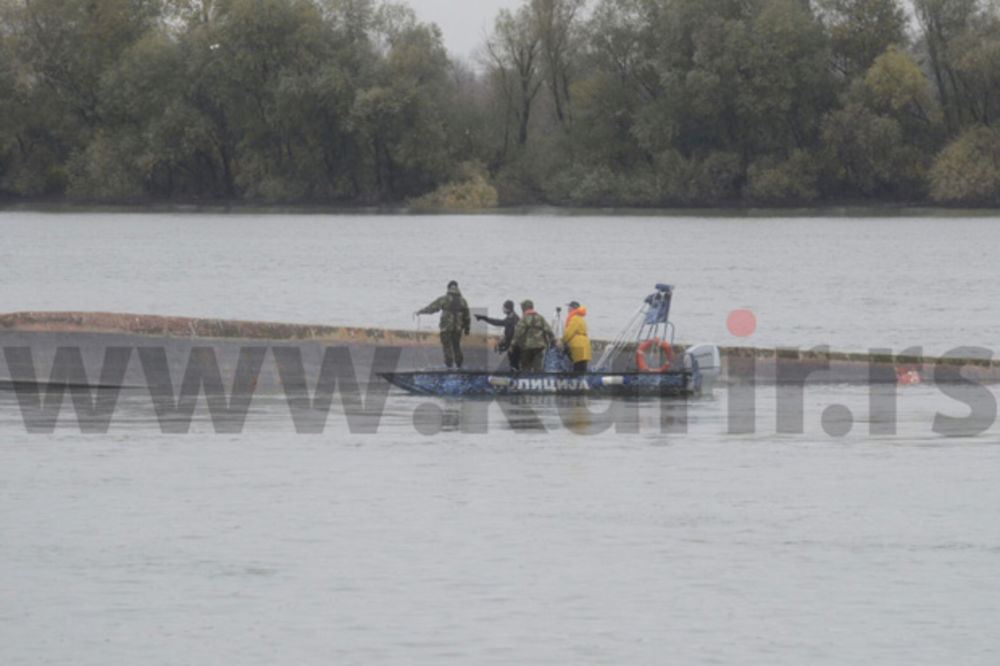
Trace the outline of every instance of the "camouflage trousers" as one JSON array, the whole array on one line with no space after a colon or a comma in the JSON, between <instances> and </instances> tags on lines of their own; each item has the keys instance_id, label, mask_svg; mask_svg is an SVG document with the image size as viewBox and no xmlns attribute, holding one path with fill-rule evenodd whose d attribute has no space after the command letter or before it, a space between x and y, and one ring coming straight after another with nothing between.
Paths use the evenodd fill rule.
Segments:
<instances>
[{"instance_id":1,"label":"camouflage trousers","mask_svg":"<svg viewBox=\"0 0 1000 666\"><path fill-rule=\"evenodd\" d=\"M464 358L460 345L462 335L462 331L440 330L440 338L444 357L445 365L450 368L454 366L461 368Z\"/></svg>"},{"instance_id":2,"label":"camouflage trousers","mask_svg":"<svg viewBox=\"0 0 1000 666\"><path fill-rule=\"evenodd\" d=\"M520 369L524 372L543 372L544 360L546 352L546 348L538 348L536 349L524 349L520 351Z\"/></svg>"}]
</instances>

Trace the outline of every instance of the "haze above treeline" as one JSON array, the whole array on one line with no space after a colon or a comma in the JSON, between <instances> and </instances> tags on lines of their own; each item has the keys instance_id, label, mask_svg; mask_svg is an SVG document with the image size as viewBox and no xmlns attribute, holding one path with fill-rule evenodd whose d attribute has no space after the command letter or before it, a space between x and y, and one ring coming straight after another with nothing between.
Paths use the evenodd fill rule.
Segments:
<instances>
[{"instance_id":1,"label":"haze above treeline","mask_svg":"<svg viewBox=\"0 0 1000 666\"><path fill-rule=\"evenodd\" d=\"M517 10L498 12L476 63L449 58L436 25L426 23L403 3L350 0L0 0L0 199L122 203L195 202L398 204L430 209L532 204L642 207L859 203L1000 205L1000 11L992 0L913 0L910 11L892 0L527 0Z\"/></svg>"}]
</instances>

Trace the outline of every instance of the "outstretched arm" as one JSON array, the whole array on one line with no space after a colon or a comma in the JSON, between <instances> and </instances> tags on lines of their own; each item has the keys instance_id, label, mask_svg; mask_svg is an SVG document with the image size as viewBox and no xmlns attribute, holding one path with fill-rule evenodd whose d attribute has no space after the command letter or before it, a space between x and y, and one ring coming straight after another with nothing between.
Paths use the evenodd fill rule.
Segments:
<instances>
[{"instance_id":1,"label":"outstretched arm","mask_svg":"<svg viewBox=\"0 0 1000 666\"><path fill-rule=\"evenodd\" d=\"M496 326L506 326L506 319L492 318L488 317L484 315L475 315L477 320L484 321L491 325Z\"/></svg>"},{"instance_id":2,"label":"outstretched arm","mask_svg":"<svg viewBox=\"0 0 1000 666\"><path fill-rule=\"evenodd\" d=\"M429 314L433 314L440 311L443 307L445 303L445 297L440 297L427 306L420 310L418 310L416 314L420 315Z\"/></svg>"}]
</instances>

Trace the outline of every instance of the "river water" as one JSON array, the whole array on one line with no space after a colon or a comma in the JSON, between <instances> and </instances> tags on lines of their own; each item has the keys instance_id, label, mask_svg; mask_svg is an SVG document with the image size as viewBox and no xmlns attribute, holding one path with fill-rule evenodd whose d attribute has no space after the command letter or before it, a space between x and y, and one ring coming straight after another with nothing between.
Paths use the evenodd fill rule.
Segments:
<instances>
[{"instance_id":1,"label":"river water","mask_svg":"<svg viewBox=\"0 0 1000 666\"><path fill-rule=\"evenodd\" d=\"M323 435L297 435L287 407L278 395L256 399L241 435L217 434L203 404L186 435L165 435L139 395L126 394L107 435L82 435L67 416L53 434L28 434L12 394L0 392L0 658L5 664L379 663L996 664L1000 656L1000 427L994 421L951 438L942 420L966 418L971 408L940 387L928 383L892 390L894 410L872 410L872 386L809 386L792 410L801 415L801 428L781 424L789 396L764 385L748 400L725 389L692 404L529 401L499 405L446 402L391 393L375 434L357 433L336 400ZM96 310L399 328L435 327L410 315L458 279L471 305L498 311L503 299L533 298L544 313L573 298L587 305L592 336L613 337L657 281L676 285L673 313L680 341L851 350L920 348L935 355L964 345L994 350L1000 337L995 260L1000 224L996 217L684 217L530 214L482 217L47 213L0 213L0 310ZM759 323L750 337L736 338L726 327L729 312L751 310ZM1000 391L979 386L981 404Z\"/></svg>"}]
</instances>

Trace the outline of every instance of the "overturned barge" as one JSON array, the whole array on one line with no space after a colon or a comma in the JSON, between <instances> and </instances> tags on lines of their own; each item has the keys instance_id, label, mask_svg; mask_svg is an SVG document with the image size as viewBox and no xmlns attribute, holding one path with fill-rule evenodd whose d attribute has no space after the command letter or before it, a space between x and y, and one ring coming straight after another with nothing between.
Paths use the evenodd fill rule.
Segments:
<instances>
[{"instance_id":1,"label":"overturned barge","mask_svg":"<svg viewBox=\"0 0 1000 666\"><path fill-rule=\"evenodd\" d=\"M19 312L0 315L0 390L17 384L149 388L151 370L162 366L177 385L193 369L216 375L229 389L236 380L241 365L256 371L249 385L255 393L284 393L280 369L292 366L311 388L321 378L325 358L340 379L354 375L359 386L374 382L387 385L380 373L398 373L401 383L422 364L443 362L436 333L356 327L290 324L136 314L84 312ZM959 382L1000 383L1000 361L961 353L945 358L926 357L917 353L847 353L818 349L811 350L740 347L721 347L718 381L724 384L752 382L757 384L814 383L873 384L897 381L900 374L918 373L928 383ZM494 393L510 373L490 364L495 337L487 336L484 328L467 338L467 362L490 369L485 378L494 377ZM597 355L614 343L594 340L594 350ZM673 348L679 355L694 350L678 345ZM614 380L602 381L603 388L614 388ZM593 373L603 378L617 373ZM624 376L624 368L612 368Z\"/></svg>"}]
</instances>

